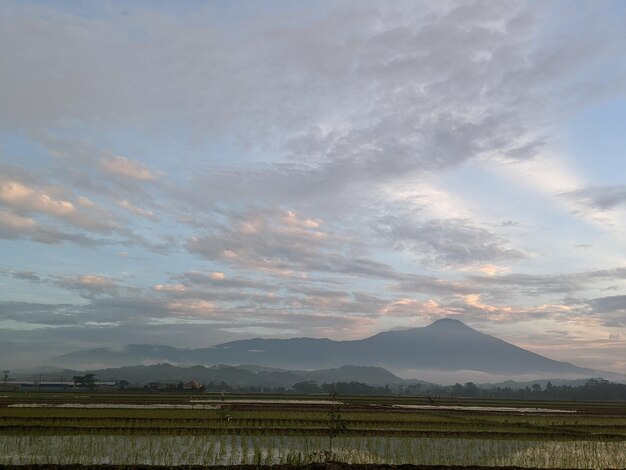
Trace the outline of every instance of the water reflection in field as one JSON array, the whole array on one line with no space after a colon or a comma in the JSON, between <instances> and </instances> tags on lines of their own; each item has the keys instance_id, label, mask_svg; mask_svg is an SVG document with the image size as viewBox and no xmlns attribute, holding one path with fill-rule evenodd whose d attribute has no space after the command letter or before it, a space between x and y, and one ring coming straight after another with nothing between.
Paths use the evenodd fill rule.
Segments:
<instances>
[{"instance_id":1,"label":"water reflection in field","mask_svg":"<svg viewBox=\"0 0 626 470\"><path fill-rule=\"evenodd\" d=\"M317 436L115 436L89 435L47 436L24 436L0 435L0 464L83 464L230 465L243 463L262 464L289 463L300 464L328 459L328 438ZM341 437L335 439L332 458L351 463L369 463L510 466L553 468L620 468L626 461L626 442L505 440L429 438L362 437Z\"/></svg>"},{"instance_id":2,"label":"water reflection in field","mask_svg":"<svg viewBox=\"0 0 626 470\"><path fill-rule=\"evenodd\" d=\"M489 412L531 413L552 413L569 413L567 414L577 413L577 410L566 410L551 408L523 407L482 406L478 406L428 405L395 404L391 407L405 409L437 411L466 411Z\"/></svg>"}]
</instances>

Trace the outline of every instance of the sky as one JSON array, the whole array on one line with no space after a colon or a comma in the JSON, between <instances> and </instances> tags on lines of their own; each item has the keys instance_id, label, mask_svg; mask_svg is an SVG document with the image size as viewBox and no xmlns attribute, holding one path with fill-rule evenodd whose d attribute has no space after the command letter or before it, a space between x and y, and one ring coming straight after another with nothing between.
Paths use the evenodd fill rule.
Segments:
<instances>
[{"instance_id":1,"label":"sky","mask_svg":"<svg viewBox=\"0 0 626 470\"><path fill-rule=\"evenodd\" d=\"M59 354L89 348L151 343L193 348L253 337L320 337L358 339L386 330L425 326L447 316L538 353L586 367L626 373L626 29L626 4L618 1L266 1L56 1L0 0L0 356L3 369L48 364Z\"/></svg>"}]
</instances>

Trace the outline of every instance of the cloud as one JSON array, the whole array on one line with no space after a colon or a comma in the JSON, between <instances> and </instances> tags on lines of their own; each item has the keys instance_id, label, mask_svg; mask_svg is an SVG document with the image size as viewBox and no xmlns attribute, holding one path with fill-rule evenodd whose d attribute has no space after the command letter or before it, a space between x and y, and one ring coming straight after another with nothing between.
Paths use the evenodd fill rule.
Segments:
<instances>
[{"instance_id":1,"label":"cloud","mask_svg":"<svg viewBox=\"0 0 626 470\"><path fill-rule=\"evenodd\" d=\"M549 11L540 5L515 2L487 9L481 2L469 4L393 4L378 2L348 2L326 8L307 3L289 7L289 13L261 15L252 19L228 18L233 27L223 27L225 21L213 7L195 8L193 15L169 15L155 7L137 7L121 21L115 9L96 8L92 17L42 5L14 6L1 17L5 48L1 49L8 71L0 77L10 113L0 113L5 127L54 128L73 122L112 128L154 126L162 133L164 115L197 130L200 135L230 136L236 147L271 149L278 160L253 172L212 165L202 182L208 190L204 198L241 198L242 184L233 184L245 179L244 193L252 200L261 193L268 198L336 191L413 172L451 168L469 160L495 154L516 160L531 158L546 139L538 130L548 119L544 109L555 104L555 92L563 80L579 84L580 74L614 49L619 29L604 25L602 36L590 27L584 35L571 34L564 39L539 34ZM155 172L129 157L107 156L100 162L111 174L140 181L154 180ZM586 89L570 87L568 95L584 95Z\"/></svg>"},{"instance_id":2,"label":"cloud","mask_svg":"<svg viewBox=\"0 0 626 470\"><path fill-rule=\"evenodd\" d=\"M399 317L405 317L435 320L439 318L450 317L458 313L453 309L442 306L437 302L433 300L422 301L410 298L401 298L387 304L381 309L381 313L386 316Z\"/></svg>"},{"instance_id":3,"label":"cloud","mask_svg":"<svg viewBox=\"0 0 626 470\"><path fill-rule=\"evenodd\" d=\"M4 211L0 211L0 234L5 238L17 238L18 235L22 233L32 233L37 226L37 224L32 218L23 217Z\"/></svg>"},{"instance_id":4,"label":"cloud","mask_svg":"<svg viewBox=\"0 0 626 470\"><path fill-rule=\"evenodd\" d=\"M169 285L165 284L158 284L153 287L153 289L157 292L185 292L187 289L184 285L180 284Z\"/></svg>"},{"instance_id":5,"label":"cloud","mask_svg":"<svg viewBox=\"0 0 626 470\"><path fill-rule=\"evenodd\" d=\"M57 244L63 241L68 241L85 246L93 246L99 243L98 241L82 235L62 232L53 227L40 224L30 217L25 217L5 211L0 209L0 238L9 240L24 239L46 244Z\"/></svg>"},{"instance_id":6,"label":"cloud","mask_svg":"<svg viewBox=\"0 0 626 470\"><path fill-rule=\"evenodd\" d=\"M39 282L41 281L41 277L35 273L31 271L16 271L10 273L12 277L16 279L25 280L33 282Z\"/></svg>"},{"instance_id":7,"label":"cloud","mask_svg":"<svg viewBox=\"0 0 626 470\"><path fill-rule=\"evenodd\" d=\"M446 266L473 266L518 260L525 257L521 251L511 248L504 238L478 226L470 220L464 219L437 219L421 221L415 220L414 216L408 214L402 217L387 216L377 221L377 230L397 248L406 249L419 258Z\"/></svg>"},{"instance_id":8,"label":"cloud","mask_svg":"<svg viewBox=\"0 0 626 470\"><path fill-rule=\"evenodd\" d=\"M19 215L0 209L0 239L13 240L21 239L49 245L54 245L67 242L81 246L93 248L106 245L133 245L140 244L156 252L164 252L171 247L172 243L153 243L124 229L120 229L120 233L128 235L128 238L108 238L92 237L82 233L68 230L64 227L59 227L51 224L41 223L33 218Z\"/></svg>"},{"instance_id":9,"label":"cloud","mask_svg":"<svg viewBox=\"0 0 626 470\"><path fill-rule=\"evenodd\" d=\"M117 205L127 210L136 215L149 220L153 222L159 222L159 217L155 215L152 211L146 210L135 206L126 200L117 201Z\"/></svg>"},{"instance_id":10,"label":"cloud","mask_svg":"<svg viewBox=\"0 0 626 470\"><path fill-rule=\"evenodd\" d=\"M276 65L288 60L289 70L302 79L288 84L280 94L272 89L261 89L261 97L274 93L289 102L294 102L293 95L316 96L316 101L298 99L299 119L292 119L299 129L276 154L284 156L277 162L255 169L213 168L200 180L210 199L236 200L245 195L251 199L294 200L355 190L361 192L373 182L383 183L418 172L437 172L456 167L471 160L500 158L507 162L533 160L546 144L545 129L549 128L550 106L557 106L558 83L580 80L579 73L594 64L603 45L611 48L606 36L585 34L594 44L589 48L580 37L565 41L536 36L544 9L520 2L508 2L507 6L485 11L484 4L479 2L469 5L453 3L424 9L424 5L406 8L400 15L394 5L338 8L310 27L275 27L269 52ZM284 121L293 109L280 106L272 108L283 132L288 134L292 127ZM350 12L350 24L336 27ZM276 73L278 82L286 75ZM474 22L480 10L480 22Z\"/></svg>"},{"instance_id":11,"label":"cloud","mask_svg":"<svg viewBox=\"0 0 626 470\"><path fill-rule=\"evenodd\" d=\"M112 213L85 197L78 197L75 202L57 197L46 190L36 189L16 180L6 179L0 176L0 203L21 215L34 214L45 216L55 220L70 224L72 227L92 232L102 233L123 232L122 227L114 219ZM52 186L47 189L57 193L65 192L62 188Z\"/></svg>"},{"instance_id":12,"label":"cloud","mask_svg":"<svg viewBox=\"0 0 626 470\"><path fill-rule=\"evenodd\" d=\"M199 299L197 300L178 300L172 301L167 304L167 308L174 314L182 314L194 316L213 316L215 309L215 305L211 302Z\"/></svg>"},{"instance_id":13,"label":"cloud","mask_svg":"<svg viewBox=\"0 0 626 470\"><path fill-rule=\"evenodd\" d=\"M491 276L480 276L472 275L468 276L467 281L475 286L475 289L487 289L494 288L513 293L518 292L526 296L536 296L548 294L572 294L586 290L592 289L608 281L621 281L626 279L626 268L619 268L571 273L549 274L536 274L514 273Z\"/></svg>"},{"instance_id":14,"label":"cloud","mask_svg":"<svg viewBox=\"0 0 626 470\"><path fill-rule=\"evenodd\" d=\"M595 187L591 186L578 189L560 194L561 198L583 206L600 211L606 211L615 209L626 204L626 186L620 185L609 186Z\"/></svg>"},{"instance_id":15,"label":"cloud","mask_svg":"<svg viewBox=\"0 0 626 470\"><path fill-rule=\"evenodd\" d=\"M152 171L144 165L136 161L131 160L121 156L117 156L100 161L103 170L113 175L133 180L146 181L154 180L156 177Z\"/></svg>"},{"instance_id":16,"label":"cloud","mask_svg":"<svg viewBox=\"0 0 626 470\"><path fill-rule=\"evenodd\" d=\"M109 150L109 145L103 145L90 139L77 140L66 132L34 131L33 139L49 151L51 159L47 178L57 180L67 187L93 195L99 200L104 199L118 206L121 201L126 201L134 207L140 206L142 210L153 210L161 208L156 200L162 191L175 192L175 187L167 183L161 176L161 172L148 169L146 165L135 160L125 159L129 162L116 165L117 159ZM155 178L149 179L135 179L132 175L147 176L147 171ZM108 171L107 166L112 167L113 171Z\"/></svg>"},{"instance_id":17,"label":"cloud","mask_svg":"<svg viewBox=\"0 0 626 470\"><path fill-rule=\"evenodd\" d=\"M459 294L469 294L477 290L476 284L465 280L452 280L440 279L434 276L416 275L410 275L404 280L391 286L392 290L448 297L449 296Z\"/></svg>"},{"instance_id":18,"label":"cloud","mask_svg":"<svg viewBox=\"0 0 626 470\"><path fill-rule=\"evenodd\" d=\"M600 313L608 313L612 314L619 313L626 313L626 295L617 295L615 296L611 296L592 299L589 303L595 312Z\"/></svg>"},{"instance_id":19,"label":"cloud","mask_svg":"<svg viewBox=\"0 0 626 470\"><path fill-rule=\"evenodd\" d=\"M348 292L330 291L314 290L298 289L299 293L304 294L297 296L288 296L282 301L292 310L298 311L302 309L314 316L331 315L350 315L356 318L368 319L370 322L379 315L380 310L387 302L387 300L378 296L369 293L356 291Z\"/></svg>"},{"instance_id":20,"label":"cloud","mask_svg":"<svg viewBox=\"0 0 626 470\"><path fill-rule=\"evenodd\" d=\"M585 277L567 274L547 275L540 275L516 273L511 273L498 276L470 276L470 280L485 288L494 287L499 287L513 289L520 292L525 295L540 295L549 293L556 294L560 294L573 293L583 288L585 284Z\"/></svg>"},{"instance_id":21,"label":"cloud","mask_svg":"<svg viewBox=\"0 0 626 470\"><path fill-rule=\"evenodd\" d=\"M211 287L221 289L258 289L269 290L277 288L274 284L271 284L264 280L254 279L238 276L227 276L221 272L216 272L204 273L196 271L190 271L180 274L172 275L172 279L199 288Z\"/></svg>"},{"instance_id":22,"label":"cloud","mask_svg":"<svg viewBox=\"0 0 626 470\"><path fill-rule=\"evenodd\" d=\"M64 276L53 281L57 286L71 290L78 291L82 297L89 299L97 298L102 296L119 297L122 290L128 290L107 276L88 274L82 274L84 275Z\"/></svg>"},{"instance_id":23,"label":"cloud","mask_svg":"<svg viewBox=\"0 0 626 470\"><path fill-rule=\"evenodd\" d=\"M8 127L53 128L76 122L115 128L157 125L162 133L163 116L172 116L204 134L232 135L237 146L267 148L284 141L273 149L280 161L249 176L232 168L212 169L207 178L212 197L236 197L233 183L242 178L248 181L244 191L252 198L271 187L276 195L330 191L400 176L410 172L449 168L473 158L497 152L518 159L533 155L545 100L551 97L550 85L598 58L596 51L581 50L576 62L569 56L577 50L564 42L543 42L537 51L535 38L543 8L518 2L487 10L482 4L411 5L370 2L338 4L320 14L318 5L292 6L293 14L261 16L227 28L214 9L200 7L194 16L169 16L155 8L137 8L120 22L116 11L99 8L93 18L36 4L12 9L1 17L5 48L1 49L8 71L0 77L10 113L0 113L0 118ZM140 181L155 179L155 173L143 164L120 155L102 159L101 166L115 176ZM548 68L549 59L563 66ZM149 41L133 41L138 36L150 37ZM204 18L201 25L192 20L197 16Z\"/></svg>"},{"instance_id":24,"label":"cloud","mask_svg":"<svg viewBox=\"0 0 626 470\"><path fill-rule=\"evenodd\" d=\"M2 181L0 184L0 203L25 211L29 211L41 212L55 216L59 216L63 217L75 212L76 208L71 202L63 200L56 199L44 193L38 192L16 181Z\"/></svg>"},{"instance_id":25,"label":"cloud","mask_svg":"<svg viewBox=\"0 0 626 470\"><path fill-rule=\"evenodd\" d=\"M70 242L85 246L112 245L141 246L153 251L164 252L176 245L163 234L158 241L137 233L135 224L113 210L114 206L157 223L161 219L151 211L134 205L127 199L119 199L120 192L126 192L135 199L151 200L148 196L142 192L105 190L102 195L100 185L95 192L95 200L104 200L104 205L85 195L72 194L69 188L74 184L53 184L54 176L47 174L39 175L36 170L30 174L16 167L0 164L0 170L7 172L0 176L0 217L4 223L0 230L0 238L11 239L25 239L47 244L57 244L63 242ZM89 164L83 166L84 171L88 171ZM155 206L154 201L145 204Z\"/></svg>"},{"instance_id":26,"label":"cloud","mask_svg":"<svg viewBox=\"0 0 626 470\"><path fill-rule=\"evenodd\" d=\"M341 274L353 276L380 278L396 278L402 276L385 264L356 255L359 245L354 239L335 233L324 227L321 221L304 218L291 211L266 210L249 211L241 215L232 214L226 224L215 228L207 234L191 238L187 243L188 250L205 258L225 263L238 268L288 277L302 277L314 272Z\"/></svg>"},{"instance_id":27,"label":"cloud","mask_svg":"<svg viewBox=\"0 0 626 470\"><path fill-rule=\"evenodd\" d=\"M10 320L20 324L21 329L30 330L43 327L56 327L79 324L80 319L73 316L70 312L74 306L70 304L43 304L27 302L10 302L2 301L0 304L0 326L5 321Z\"/></svg>"},{"instance_id":28,"label":"cloud","mask_svg":"<svg viewBox=\"0 0 626 470\"><path fill-rule=\"evenodd\" d=\"M506 159L496 158L491 159L489 169L504 177L517 186L525 186L536 192L569 213L593 225L598 225L604 228L624 224L624 219L614 212L626 199L626 190L621 186L596 186L585 183L586 175L576 170L575 165L568 164L568 154L560 154L552 148L546 148L542 154L531 160L526 160L512 163Z\"/></svg>"},{"instance_id":29,"label":"cloud","mask_svg":"<svg viewBox=\"0 0 626 470\"><path fill-rule=\"evenodd\" d=\"M560 302L548 303L531 303L527 302L523 305L512 304L507 302L501 303L493 302L483 298L481 294L460 295L456 300L444 303L441 307L442 312L452 313L460 320L476 324L480 323L485 325L512 324L519 326L521 331L532 329L534 325L546 320L557 324L575 321L580 318L584 318L584 310ZM506 331L510 334L514 334L510 326Z\"/></svg>"}]
</instances>

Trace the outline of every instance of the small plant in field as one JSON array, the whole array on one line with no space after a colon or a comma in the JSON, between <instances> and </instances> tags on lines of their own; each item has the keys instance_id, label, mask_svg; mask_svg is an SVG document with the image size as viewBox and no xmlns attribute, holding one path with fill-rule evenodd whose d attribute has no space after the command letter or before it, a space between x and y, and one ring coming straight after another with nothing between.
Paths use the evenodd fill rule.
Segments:
<instances>
[{"instance_id":1,"label":"small plant in field","mask_svg":"<svg viewBox=\"0 0 626 470\"><path fill-rule=\"evenodd\" d=\"M287 465L296 466L302 466L304 463L302 455L302 454L303 453L294 451L295 452L291 452L287 453L286 458L282 461L279 463L283 463Z\"/></svg>"},{"instance_id":2,"label":"small plant in field","mask_svg":"<svg viewBox=\"0 0 626 470\"><path fill-rule=\"evenodd\" d=\"M229 414L230 412L230 407L225 405L219 405L221 406L217 409L217 413L219 420L224 421L229 425L232 418L233 417Z\"/></svg>"},{"instance_id":3,"label":"small plant in field","mask_svg":"<svg viewBox=\"0 0 626 470\"><path fill-rule=\"evenodd\" d=\"M263 454L261 448L256 447L254 448L253 461L254 465L259 466L263 463Z\"/></svg>"},{"instance_id":4,"label":"small plant in field","mask_svg":"<svg viewBox=\"0 0 626 470\"><path fill-rule=\"evenodd\" d=\"M325 454L325 460L329 461L333 459L333 444L334 438L341 434L347 429L347 422L342 418L340 404L336 400L336 394L334 391L331 396L333 402L328 413L329 424L328 431L329 440L328 449Z\"/></svg>"}]
</instances>

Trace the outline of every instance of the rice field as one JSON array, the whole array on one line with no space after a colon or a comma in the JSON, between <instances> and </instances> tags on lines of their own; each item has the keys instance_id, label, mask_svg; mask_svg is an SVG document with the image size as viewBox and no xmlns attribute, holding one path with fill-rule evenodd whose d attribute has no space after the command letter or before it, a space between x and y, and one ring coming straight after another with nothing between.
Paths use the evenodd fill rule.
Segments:
<instances>
[{"instance_id":1,"label":"rice field","mask_svg":"<svg viewBox=\"0 0 626 470\"><path fill-rule=\"evenodd\" d=\"M9 394L0 398L0 465L69 464L98 465L262 465L285 464L301 465L332 460L356 464L388 464L510 466L541 468L626 468L626 403L547 403L484 402L466 400L430 405L423 399L384 399L352 397L330 400L320 397L288 399L265 397L212 397L184 394L32 394Z\"/></svg>"},{"instance_id":2,"label":"rice field","mask_svg":"<svg viewBox=\"0 0 626 470\"><path fill-rule=\"evenodd\" d=\"M250 464L262 465L285 464L300 465L325 461L329 459L355 464L410 464L433 465L511 466L541 468L621 468L626 461L626 446L625 442L495 440L481 439L362 437L338 437L331 456L326 454L327 439L317 436L240 436L232 435L210 436L132 436L84 435L62 436L12 436L0 436L0 453L4 465L53 464L74 464L163 465L167 466L188 465L227 465Z\"/></svg>"}]
</instances>

